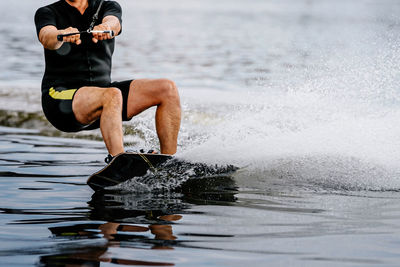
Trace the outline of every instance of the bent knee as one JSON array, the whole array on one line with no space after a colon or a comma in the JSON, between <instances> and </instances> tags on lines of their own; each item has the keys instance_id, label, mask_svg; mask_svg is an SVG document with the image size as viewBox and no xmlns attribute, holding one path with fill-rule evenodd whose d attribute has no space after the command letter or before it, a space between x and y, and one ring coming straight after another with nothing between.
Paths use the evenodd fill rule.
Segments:
<instances>
[{"instance_id":1,"label":"bent knee","mask_svg":"<svg viewBox=\"0 0 400 267\"><path fill-rule=\"evenodd\" d=\"M104 104L111 103L118 104L122 104L122 93L120 89L113 87L109 87L111 88L106 88L103 94L103 102Z\"/></svg>"},{"instance_id":2,"label":"bent knee","mask_svg":"<svg viewBox=\"0 0 400 267\"><path fill-rule=\"evenodd\" d=\"M174 81L167 79L160 79L160 92L163 98L166 99L179 99L179 96L178 89Z\"/></svg>"}]
</instances>

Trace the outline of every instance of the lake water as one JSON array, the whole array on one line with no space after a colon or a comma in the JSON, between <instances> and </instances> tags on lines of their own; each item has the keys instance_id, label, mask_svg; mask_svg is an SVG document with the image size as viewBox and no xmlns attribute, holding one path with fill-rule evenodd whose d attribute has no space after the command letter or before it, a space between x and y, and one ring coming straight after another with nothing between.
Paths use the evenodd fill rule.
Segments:
<instances>
[{"instance_id":1,"label":"lake water","mask_svg":"<svg viewBox=\"0 0 400 267\"><path fill-rule=\"evenodd\" d=\"M393 0L316 1L310 0L225 0L119 1L124 10L122 35L118 36L113 65L113 79L168 77L179 85L183 108L183 118L177 157L189 161L221 166L232 164L241 169L230 177L219 177L190 181L177 177L169 181L168 190L155 190L150 185L143 191L133 182L122 185L122 190L96 194L86 185L87 176L102 167L106 152L98 131L69 135L61 134L45 122L40 105L40 84L43 71L43 51L36 38L33 17L36 9L53 1L25 0L21 3L0 2L0 54L3 60L0 66L0 124L8 127L0 127L0 266L247 266L398 266L400 261L400 123L400 2ZM124 126L126 146L133 148L157 148L158 142L154 128L154 108L135 118Z\"/></svg>"}]
</instances>

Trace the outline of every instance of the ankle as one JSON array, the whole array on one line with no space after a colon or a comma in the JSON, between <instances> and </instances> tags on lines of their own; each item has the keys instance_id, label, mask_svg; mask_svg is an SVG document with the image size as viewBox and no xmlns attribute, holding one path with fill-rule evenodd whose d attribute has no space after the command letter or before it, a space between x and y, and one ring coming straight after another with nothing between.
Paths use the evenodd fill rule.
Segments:
<instances>
[{"instance_id":1,"label":"ankle","mask_svg":"<svg viewBox=\"0 0 400 267\"><path fill-rule=\"evenodd\" d=\"M113 159L115 157L113 156L110 154L109 153L105 159L104 158L105 163L109 164Z\"/></svg>"}]
</instances>

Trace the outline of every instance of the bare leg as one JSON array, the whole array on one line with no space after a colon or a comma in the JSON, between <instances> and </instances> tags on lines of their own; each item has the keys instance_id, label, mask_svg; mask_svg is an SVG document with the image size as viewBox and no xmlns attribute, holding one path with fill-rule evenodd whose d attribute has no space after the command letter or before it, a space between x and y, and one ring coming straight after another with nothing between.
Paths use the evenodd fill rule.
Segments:
<instances>
[{"instance_id":1,"label":"bare leg","mask_svg":"<svg viewBox=\"0 0 400 267\"><path fill-rule=\"evenodd\" d=\"M128 119L153 106L157 106L156 117L156 128L160 144L161 153L168 154L175 154L177 150L177 140L180 127L181 117L181 111L179 94L175 83L166 79L157 79L155 80L144 79L140 80L135 80L131 83L128 101Z\"/></svg>"},{"instance_id":2,"label":"bare leg","mask_svg":"<svg viewBox=\"0 0 400 267\"><path fill-rule=\"evenodd\" d=\"M123 142L122 119L122 96L120 90L116 88L83 87L77 91L74 97L73 103L72 103L75 116L78 121L83 124L89 124L100 118L100 128L104 141L109 153L114 156L120 153L124 152Z\"/></svg>"}]
</instances>

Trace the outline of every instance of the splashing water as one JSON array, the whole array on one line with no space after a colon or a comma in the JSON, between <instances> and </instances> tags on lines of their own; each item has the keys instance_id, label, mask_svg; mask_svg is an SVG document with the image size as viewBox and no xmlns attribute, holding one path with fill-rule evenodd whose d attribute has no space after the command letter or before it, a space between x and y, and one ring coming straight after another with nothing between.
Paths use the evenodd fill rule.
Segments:
<instances>
[{"instance_id":1,"label":"splashing water","mask_svg":"<svg viewBox=\"0 0 400 267\"><path fill-rule=\"evenodd\" d=\"M388 49L374 51L365 56L365 51L359 51L358 55L347 56L342 54L335 54L329 59L324 59L325 69L315 70L302 84L264 85L262 92L255 90L244 92L199 91L187 92L187 96L190 115L186 118L189 125L184 131L184 151L181 156L192 160L209 163L232 164L245 168L245 173L236 177L243 187L254 187L263 189L277 183L289 185L300 184L312 189L355 190L400 190L400 126L398 122L400 117L400 80L398 76L400 69L399 46L392 46ZM190 138L188 132L195 132L195 142Z\"/></svg>"},{"instance_id":2,"label":"splashing water","mask_svg":"<svg viewBox=\"0 0 400 267\"><path fill-rule=\"evenodd\" d=\"M169 77L178 83L182 97L183 119L179 142L179 157L187 161L222 165L232 164L243 169L235 177L241 186L264 190L278 183L289 186L297 184L314 189L399 190L400 130L399 122L400 112L400 61L398 5L390 0L381 2L365 1L253 1L252 5L244 5L242 1L203 2L193 1L150 2L120 0L125 10L131 15L124 17L124 33L117 38L118 48L115 53L113 78L117 80L146 77ZM0 86L3 109L30 111L40 114L40 79L43 67L42 50L32 29L26 27L33 17L25 15L28 10L35 10L38 4L32 1L23 7L25 12L16 11L4 13L4 40L13 40L13 46L6 42L1 43L5 59ZM133 119L126 131L126 143L141 148L155 148L159 145L154 125L154 108ZM9 25L15 25L15 17L20 21L19 32L9 31ZM23 116L18 124L27 125ZM6 112L3 121L11 121ZM168 34L161 30L168 24ZM214 26L205 28L205 21ZM42 131L49 132L46 124Z\"/></svg>"}]
</instances>

